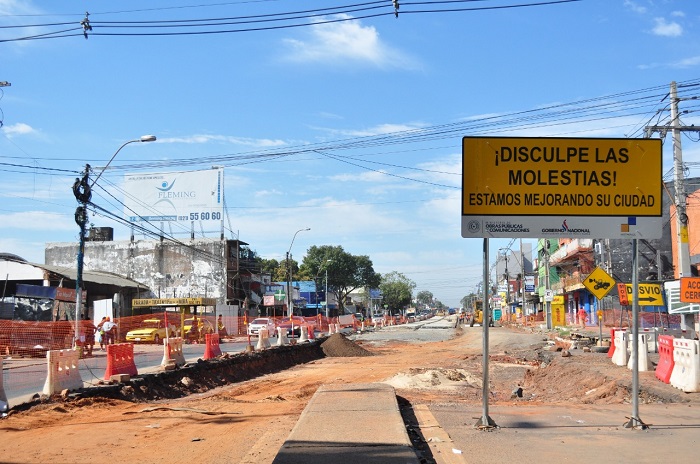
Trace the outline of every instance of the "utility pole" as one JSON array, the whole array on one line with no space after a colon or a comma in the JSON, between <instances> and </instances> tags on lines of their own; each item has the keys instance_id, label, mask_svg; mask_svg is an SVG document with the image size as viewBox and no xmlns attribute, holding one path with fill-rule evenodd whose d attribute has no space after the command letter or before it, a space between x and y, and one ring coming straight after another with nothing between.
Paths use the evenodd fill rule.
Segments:
<instances>
[{"instance_id":1,"label":"utility pole","mask_svg":"<svg viewBox=\"0 0 700 464\"><path fill-rule=\"evenodd\" d=\"M90 165L86 164L82 178L76 178L73 187L73 192L76 200L80 203L75 212L75 222L80 226L79 243L79 248L77 256L76 291L75 322L74 346L77 348L80 339L79 322L82 309L82 280L84 256L86 225L88 220L87 205L91 198L91 189L89 179Z\"/></svg>"},{"instance_id":2,"label":"utility pole","mask_svg":"<svg viewBox=\"0 0 700 464\"><path fill-rule=\"evenodd\" d=\"M688 225L688 218L686 210L686 194L684 182L684 167L682 159L681 139L680 134L684 131L700 132L700 128L693 126L681 126L679 117L678 104L680 100L677 95L677 85L674 80L670 85L670 92L671 120L670 125L672 135L674 167L674 194L676 230L675 238L676 242L677 264L678 277L691 277ZM645 137L649 138L653 132L658 132L664 138L670 126L647 126L645 130ZM686 329L694 320L694 314L681 314L681 328Z\"/></svg>"}]
</instances>

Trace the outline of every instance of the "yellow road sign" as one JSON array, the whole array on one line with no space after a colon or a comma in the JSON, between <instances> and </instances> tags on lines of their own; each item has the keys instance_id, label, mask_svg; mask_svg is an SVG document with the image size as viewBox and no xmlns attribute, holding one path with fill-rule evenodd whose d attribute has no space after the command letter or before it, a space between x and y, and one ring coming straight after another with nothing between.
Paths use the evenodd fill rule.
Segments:
<instances>
[{"instance_id":1,"label":"yellow road sign","mask_svg":"<svg viewBox=\"0 0 700 464\"><path fill-rule=\"evenodd\" d=\"M463 151L462 216L615 216L662 217L662 148L660 139L598 139L584 138L463 137Z\"/></svg>"},{"instance_id":2,"label":"yellow road sign","mask_svg":"<svg viewBox=\"0 0 700 464\"><path fill-rule=\"evenodd\" d=\"M612 290L616 281L603 269L598 267L586 277L583 284L596 298L603 299L605 295Z\"/></svg>"},{"instance_id":3,"label":"yellow road sign","mask_svg":"<svg viewBox=\"0 0 700 464\"><path fill-rule=\"evenodd\" d=\"M661 284L643 283L639 283L638 286L639 306L663 306L663 292ZM627 304L622 301L622 296L620 302L622 305L632 305L634 301L633 288L632 283L624 283L625 289ZM624 284L617 284L621 286Z\"/></svg>"}]
</instances>

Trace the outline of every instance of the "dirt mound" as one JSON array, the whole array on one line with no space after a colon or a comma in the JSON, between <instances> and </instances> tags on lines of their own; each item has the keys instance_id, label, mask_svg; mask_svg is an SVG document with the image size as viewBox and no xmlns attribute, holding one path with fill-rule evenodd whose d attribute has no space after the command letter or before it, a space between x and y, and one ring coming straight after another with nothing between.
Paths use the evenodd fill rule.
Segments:
<instances>
[{"instance_id":1,"label":"dirt mound","mask_svg":"<svg viewBox=\"0 0 700 464\"><path fill-rule=\"evenodd\" d=\"M321 345L322 350L327 357L357 357L372 356L372 353L346 338L343 334L335 333L328 337Z\"/></svg>"}]
</instances>

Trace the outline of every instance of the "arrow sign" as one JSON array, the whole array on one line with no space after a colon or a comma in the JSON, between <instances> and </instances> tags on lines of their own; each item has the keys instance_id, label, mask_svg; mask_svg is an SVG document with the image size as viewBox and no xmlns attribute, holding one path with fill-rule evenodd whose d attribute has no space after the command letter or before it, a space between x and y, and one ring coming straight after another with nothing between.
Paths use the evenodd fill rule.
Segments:
<instances>
[{"instance_id":1,"label":"arrow sign","mask_svg":"<svg viewBox=\"0 0 700 464\"><path fill-rule=\"evenodd\" d=\"M638 286L639 306L663 306L663 293L660 284L640 283ZM620 300L620 304L624 306L633 304L633 286L629 282L624 284L618 284L618 293Z\"/></svg>"}]
</instances>

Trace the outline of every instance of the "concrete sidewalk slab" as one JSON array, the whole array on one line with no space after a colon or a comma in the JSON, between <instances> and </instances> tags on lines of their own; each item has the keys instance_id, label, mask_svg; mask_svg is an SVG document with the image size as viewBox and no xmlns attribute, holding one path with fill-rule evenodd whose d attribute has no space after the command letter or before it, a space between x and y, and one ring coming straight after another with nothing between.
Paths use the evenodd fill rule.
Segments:
<instances>
[{"instance_id":1,"label":"concrete sidewalk slab","mask_svg":"<svg viewBox=\"0 0 700 464\"><path fill-rule=\"evenodd\" d=\"M360 462L364 464L385 463L417 464L419 461L412 447L401 416L393 387L379 383L364 384L324 385L320 387L311 399L302 413L296 425L274 459L273 464L355 463Z\"/></svg>"}]
</instances>

